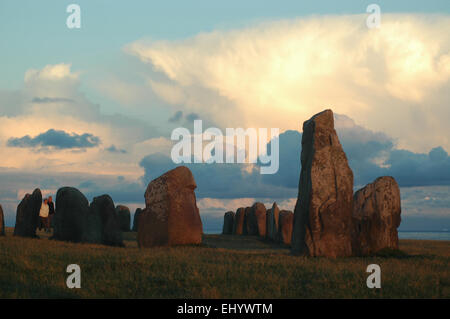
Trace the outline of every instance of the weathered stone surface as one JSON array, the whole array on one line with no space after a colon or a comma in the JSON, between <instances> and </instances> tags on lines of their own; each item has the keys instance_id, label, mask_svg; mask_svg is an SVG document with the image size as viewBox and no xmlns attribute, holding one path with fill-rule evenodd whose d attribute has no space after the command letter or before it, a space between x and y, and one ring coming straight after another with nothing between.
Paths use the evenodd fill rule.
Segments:
<instances>
[{"instance_id":1,"label":"weathered stone surface","mask_svg":"<svg viewBox=\"0 0 450 319\"><path fill-rule=\"evenodd\" d=\"M303 127L301 162L301 170L298 196L294 214L294 221L292 245L292 252L296 254L333 257L348 256L352 254L351 240L353 188L353 174L334 128L333 112L329 109L315 115L309 120L304 122Z\"/></svg>"},{"instance_id":2,"label":"weathered stone surface","mask_svg":"<svg viewBox=\"0 0 450 319\"><path fill-rule=\"evenodd\" d=\"M256 233L256 226L254 223L251 225L249 225L249 221L251 224L250 217L252 207L245 207L244 218L244 225L245 227L243 231L243 235L250 235L253 233L254 236ZM252 232L250 232L249 228L252 228Z\"/></svg>"},{"instance_id":3,"label":"weathered stone surface","mask_svg":"<svg viewBox=\"0 0 450 319\"><path fill-rule=\"evenodd\" d=\"M248 215L247 226L249 236L250 235L257 235L262 237L266 237L266 209L263 203L256 202L251 208Z\"/></svg>"},{"instance_id":4,"label":"weathered stone surface","mask_svg":"<svg viewBox=\"0 0 450 319\"><path fill-rule=\"evenodd\" d=\"M242 235L246 234L245 212L245 208L241 207L242 208L238 208L235 215L235 222L233 226L233 234L238 235Z\"/></svg>"},{"instance_id":5,"label":"weathered stone surface","mask_svg":"<svg viewBox=\"0 0 450 319\"><path fill-rule=\"evenodd\" d=\"M88 224L86 229L86 233L83 237L86 242L99 242L106 245L117 246L124 246L122 232L119 221L112 198L108 195L103 195L94 198L90 205L89 209Z\"/></svg>"},{"instance_id":6,"label":"weathered stone surface","mask_svg":"<svg viewBox=\"0 0 450 319\"><path fill-rule=\"evenodd\" d=\"M89 204L86 198L78 189L71 187L64 187L57 190L56 201L55 224L53 239L75 242L89 241L88 234L96 233L95 231L91 231L89 227L97 228L98 226L89 220Z\"/></svg>"},{"instance_id":7,"label":"weathered stone surface","mask_svg":"<svg viewBox=\"0 0 450 319\"><path fill-rule=\"evenodd\" d=\"M128 207L123 205L118 205L116 208L116 212L119 219L120 228L122 232L129 232L130 230L131 216L130 211Z\"/></svg>"},{"instance_id":8,"label":"weathered stone surface","mask_svg":"<svg viewBox=\"0 0 450 319\"><path fill-rule=\"evenodd\" d=\"M223 234L229 235L233 233L233 229L235 218L235 213L231 211L229 211L224 214L224 215Z\"/></svg>"},{"instance_id":9,"label":"weathered stone surface","mask_svg":"<svg viewBox=\"0 0 450 319\"><path fill-rule=\"evenodd\" d=\"M132 230L133 232L137 232L138 228L139 215L141 214L143 210L141 208L137 208L134 215L133 220L133 225Z\"/></svg>"},{"instance_id":10,"label":"weathered stone surface","mask_svg":"<svg viewBox=\"0 0 450 319\"><path fill-rule=\"evenodd\" d=\"M14 236L29 237L36 238L36 228L38 227L39 219L39 214L42 202L42 195L40 189L36 188L32 194L26 194L22 200L17 207L15 228L14 229Z\"/></svg>"},{"instance_id":11,"label":"weathered stone surface","mask_svg":"<svg viewBox=\"0 0 450 319\"><path fill-rule=\"evenodd\" d=\"M279 227L277 235L277 241L287 245L291 244L293 226L294 214L290 211L282 210L279 214Z\"/></svg>"},{"instance_id":12,"label":"weathered stone surface","mask_svg":"<svg viewBox=\"0 0 450 319\"><path fill-rule=\"evenodd\" d=\"M0 206L0 236L4 236L5 234L5 229L4 218L4 214L1 204Z\"/></svg>"},{"instance_id":13,"label":"weathered stone surface","mask_svg":"<svg viewBox=\"0 0 450 319\"><path fill-rule=\"evenodd\" d=\"M267 210L267 238L274 241L276 240L278 234L279 222L279 215L280 211L276 203L277 202L274 202L271 208Z\"/></svg>"},{"instance_id":14,"label":"weathered stone surface","mask_svg":"<svg viewBox=\"0 0 450 319\"><path fill-rule=\"evenodd\" d=\"M378 178L372 183L359 190L354 194L353 209L353 222L352 247L354 255L368 255L373 254L384 248L398 249L398 234L397 230L401 221L401 203L399 186L393 177L386 176Z\"/></svg>"},{"instance_id":15,"label":"weathered stone surface","mask_svg":"<svg viewBox=\"0 0 450 319\"><path fill-rule=\"evenodd\" d=\"M253 205L252 207L248 207L247 206L245 215L246 217L247 235L254 236L258 235L258 226L257 222L256 217L253 212Z\"/></svg>"},{"instance_id":16,"label":"weathered stone surface","mask_svg":"<svg viewBox=\"0 0 450 319\"><path fill-rule=\"evenodd\" d=\"M149 183L145 195L146 207L139 217L138 238L138 243L140 247L148 247L166 245L197 244L201 243L202 239L202 223L196 203L195 189L196 185L194 178L190 170L186 166L181 166L167 172L161 176Z\"/></svg>"}]
</instances>

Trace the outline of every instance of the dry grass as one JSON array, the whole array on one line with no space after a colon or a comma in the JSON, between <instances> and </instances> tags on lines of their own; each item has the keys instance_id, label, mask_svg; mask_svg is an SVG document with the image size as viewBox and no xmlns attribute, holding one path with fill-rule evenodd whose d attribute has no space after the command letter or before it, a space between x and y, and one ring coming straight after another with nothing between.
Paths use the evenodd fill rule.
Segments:
<instances>
[{"instance_id":1,"label":"dry grass","mask_svg":"<svg viewBox=\"0 0 450 319\"><path fill-rule=\"evenodd\" d=\"M0 298L7 298L301 298L450 298L450 241L401 240L400 247L407 255L394 257L344 258L339 259L292 257L288 248L262 241L254 237L206 235L202 246L162 248L138 250L135 240L135 233L126 233L126 249L87 244L75 244L48 240L48 235L40 233L41 239L29 239L13 237L9 228L7 236L0 239ZM382 289L368 289L366 285L366 266L372 263L380 264L382 271ZM65 282L68 274L64 270L72 262L81 266L82 289L67 289Z\"/></svg>"}]
</instances>

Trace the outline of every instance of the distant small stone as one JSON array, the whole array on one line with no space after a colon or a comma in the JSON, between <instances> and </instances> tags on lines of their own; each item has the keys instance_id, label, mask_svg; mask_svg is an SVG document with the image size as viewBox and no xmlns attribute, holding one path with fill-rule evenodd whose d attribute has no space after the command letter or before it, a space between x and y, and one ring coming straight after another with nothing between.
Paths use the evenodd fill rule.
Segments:
<instances>
[{"instance_id":1,"label":"distant small stone","mask_svg":"<svg viewBox=\"0 0 450 319\"><path fill-rule=\"evenodd\" d=\"M279 215L280 211L276 202L274 202L271 208L267 210L267 238L273 241L275 241L278 235L279 221Z\"/></svg>"},{"instance_id":2,"label":"distant small stone","mask_svg":"<svg viewBox=\"0 0 450 319\"><path fill-rule=\"evenodd\" d=\"M132 230L133 232L137 232L138 228L138 225L139 217L143 210L141 208L137 208L134 215L133 220L133 225Z\"/></svg>"},{"instance_id":3,"label":"distant small stone","mask_svg":"<svg viewBox=\"0 0 450 319\"><path fill-rule=\"evenodd\" d=\"M235 222L233 225L233 234L238 235L242 235L246 234L245 212L245 208L241 207L242 208L238 208L235 215Z\"/></svg>"},{"instance_id":4,"label":"distant small stone","mask_svg":"<svg viewBox=\"0 0 450 319\"><path fill-rule=\"evenodd\" d=\"M294 215L291 211L282 210L279 214L279 228L277 236L278 242L288 245L291 245L292 234Z\"/></svg>"},{"instance_id":5,"label":"distant small stone","mask_svg":"<svg viewBox=\"0 0 450 319\"><path fill-rule=\"evenodd\" d=\"M122 231L123 232L129 232L130 230L131 216L130 211L128 207L123 205L118 205L116 208L116 212L119 219L120 227L120 228Z\"/></svg>"},{"instance_id":6,"label":"distant small stone","mask_svg":"<svg viewBox=\"0 0 450 319\"><path fill-rule=\"evenodd\" d=\"M248 235L257 235L261 237L266 237L266 209L263 203L257 202L251 207L248 217L247 223Z\"/></svg>"},{"instance_id":7,"label":"distant small stone","mask_svg":"<svg viewBox=\"0 0 450 319\"><path fill-rule=\"evenodd\" d=\"M0 236L4 236L5 234L5 230L4 215L3 210L1 204L0 206Z\"/></svg>"},{"instance_id":8,"label":"distant small stone","mask_svg":"<svg viewBox=\"0 0 450 319\"><path fill-rule=\"evenodd\" d=\"M229 211L224 214L224 221L222 234L229 235L233 233L233 229L235 218L235 213L231 211Z\"/></svg>"}]
</instances>

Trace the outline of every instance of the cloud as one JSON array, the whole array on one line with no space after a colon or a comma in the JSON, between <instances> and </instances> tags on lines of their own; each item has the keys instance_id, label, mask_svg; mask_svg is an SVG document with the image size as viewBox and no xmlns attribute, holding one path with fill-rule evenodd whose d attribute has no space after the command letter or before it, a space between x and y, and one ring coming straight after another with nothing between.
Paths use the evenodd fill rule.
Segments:
<instances>
[{"instance_id":1,"label":"cloud","mask_svg":"<svg viewBox=\"0 0 450 319\"><path fill-rule=\"evenodd\" d=\"M216 198L231 198L254 197L285 197L288 193L291 197L297 192L283 185L272 185L262 183L262 176L253 164L220 164L192 163L190 164L183 164L192 171L198 187L196 191L199 198L205 197ZM159 153L146 156L141 160L140 165L144 170L144 175L141 180L145 185L165 172L178 166L174 164L171 158L164 154Z\"/></svg>"},{"instance_id":2,"label":"cloud","mask_svg":"<svg viewBox=\"0 0 450 319\"><path fill-rule=\"evenodd\" d=\"M128 152L126 150L117 148L115 145L111 145L110 147L106 148L106 152L107 151L111 153L119 153L124 154Z\"/></svg>"},{"instance_id":3,"label":"cloud","mask_svg":"<svg viewBox=\"0 0 450 319\"><path fill-rule=\"evenodd\" d=\"M58 81L64 79L78 79L78 73L72 73L70 69L72 64L61 63L54 65L48 65L41 69L32 69L28 70L25 74L25 82L30 82L38 80L47 80L54 81L52 80Z\"/></svg>"},{"instance_id":4,"label":"cloud","mask_svg":"<svg viewBox=\"0 0 450 319\"><path fill-rule=\"evenodd\" d=\"M170 117L168 121L171 122L178 122L182 119L183 115L183 112L182 111L178 111L176 112Z\"/></svg>"},{"instance_id":5,"label":"cloud","mask_svg":"<svg viewBox=\"0 0 450 319\"><path fill-rule=\"evenodd\" d=\"M109 105L100 105L85 96L81 88L80 71L71 71L71 64L48 65L40 69L28 70L25 74L23 87L16 90L0 90L0 152L9 154L0 158L0 167L18 168L27 171L31 170L107 174L113 174L137 178L143 173L137 162L149 151L142 155L142 149L147 141L162 135L145 117L137 117L111 112ZM97 147L100 141L105 147L114 145L120 154L113 152ZM123 153L123 145L127 145L127 152Z\"/></svg>"},{"instance_id":6,"label":"cloud","mask_svg":"<svg viewBox=\"0 0 450 319\"><path fill-rule=\"evenodd\" d=\"M359 188L371 182L380 176L393 176L402 187L411 186L450 185L450 158L445 150L441 147L434 148L428 153L416 153L397 148L393 139L384 133L371 131L356 123L348 116L335 114L335 127L354 174L354 182L355 188ZM196 164L183 164L190 168L193 173L198 185L197 193L200 198L208 197L215 198L292 198L297 196L299 179L301 166L300 161L302 133L294 130L289 130L279 134L279 171L275 174L260 175L258 164L208 164L204 163ZM139 163L145 172L141 182L145 184L176 166L168 155L159 153L146 156ZM268 149L272 148L269 141Z\"/></svg>"},{"instance_id":7,"label":"cloud","mask_svg":"<svg viewBox=\"0 0 450 319\"><path fill-rule=\"evenodd\" d=\"M193 121L199 119L201 119L200 118L199 114L193 112L188 114L184 115L182 111L177 111L170 117L168 121L172 123L176 123L181 121L184 117L184 121L187 123L192 124Z\"/></svg>"},{"instance_id":8,"label":"cloud","mask_svg":"<svg viewBox=\"0 0 450 319\"><path fill-rule=\"evenodd\" d=\"M194 113L190 113L186 115L186 120L192 122L195 120L199 119L200 118L198 114Z\"/></svg>"},{"instance_id":9,"label":"cloud","mask_svg":"<svg viewBox=\"0 0 450 319\"><path fill-rule=\"evenodd\" d=\"M10 147L30 148L43 147L49 147L59 149L88 148L95 147L101 143L99 138L88 133L85 133L81 135L74 133L70 134L62 131L51 129L46 132L38 135L32 138L28 135L18 138L10 138L6 144Z\"/></svg>"},{"instance_id":10,"label":"cloud","mask_svg":"<svg viewBox=\"0 0 450 319\"><path fill-rule=\"evenodd\" d=\"M34 103L70 103L74 102L74 100L66 98L57 97L51 98L53 97L34 97L31 102Z\"/></svg>"},{"instance_id":11,"label":"cloud","mask_svg":"<svg viewBox=\"0 0 450 319\"><path fill-rule=\"evenodd\" d=\"M165 77L153 78L153 82L178 93L184 99L173 100L166 90L154 90L158 95L170 105L182 103L184 111L198 113L223 127L278 127L284 129L297 130L303 121L325 108L331 108L339 114L347 114L371 130L382 131L396 139L400 147L416 152L428 152L433 144L450 149L450 127L446 121L450 116L449 102L450 56L450 38L441 31L450 28L450 17L442 15L385 14L380 29L367 29L365 22L367 15L316 16L300 19L271 21L240 29L202 33L190 38L173 41L158 41L138 40L126 46L125 51L136 56L143 62L151 64L155 70Z\"/></svg>"},{"instance_id":12,"label":"cloud","mask_svg":"<svg viewBox=\"0 0 450 319\"><path fill-rule=\"evenodd\" d=\"M427 154L421 154L415 153L405 150L392 150L388 158L385 163L389 166L383 169L398 179L399 183L404 186L444 185L450 185L450 158L445 150L441 147L435 147Z\"/></svg>"},{"instance_id":13,"label":"cloud","mask_svg":"<svg viewBox=\"0 0 450 319\"><path fill-rule=\"evenodd\" d=\"M361 187L371 182L379 176L393 176L401 186L450 185L450 158L445 150L441 147L433 148L429 153L417 153L397 148L395 141L384 133L371 131L357 124L351 119L344 115L335 114L335 127L342 145L354 174L354 181L355 187ZM297 131L288 131L280 134L280 168L277 174L263 176L263 181L270 184L297 187L300 174L301 133Z\"/></svg>"}]
</instances>

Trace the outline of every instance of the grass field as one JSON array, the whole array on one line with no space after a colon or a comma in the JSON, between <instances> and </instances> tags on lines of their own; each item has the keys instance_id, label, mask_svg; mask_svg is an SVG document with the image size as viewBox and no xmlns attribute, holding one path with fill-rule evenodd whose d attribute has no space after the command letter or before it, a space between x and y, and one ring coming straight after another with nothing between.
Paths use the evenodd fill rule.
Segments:
<instances>
[{"instance_id":1,"label":"grass field","mask_svg":"<svg viewBox=\"0 0 450 319\"><path fill-rule=\"evenodd\" d=\"M29 239L14 237L9 227L6 237L0 237L0 298L450 298L450 241L400 240L400 249L408 255L395 257L346 258L336 259L295 257L290 255L288 248L263 241L255 237L205 235L203 245L197 246L145 249L141 250L136 247L135 233L126 233L126 249L87 244L77 244L48 240L48 235L39 232L41 239ZM373 263L380 264L382 272L382 289L369 289L366 285L366 266ZM65 283L68 275L65 271L68 264L78 264L81 268L81 289L68 289Z\"/></svg>"}]
</instances>

